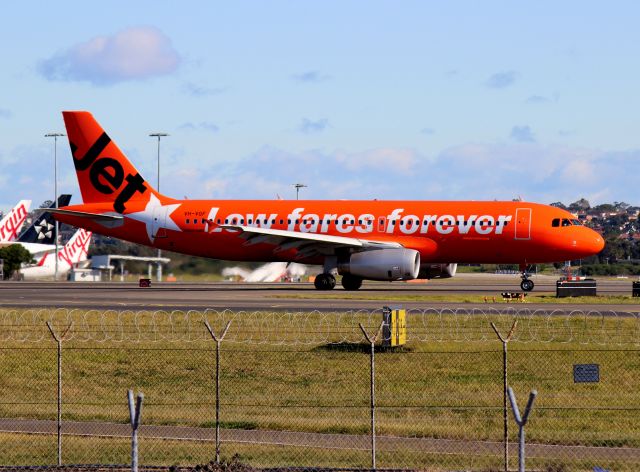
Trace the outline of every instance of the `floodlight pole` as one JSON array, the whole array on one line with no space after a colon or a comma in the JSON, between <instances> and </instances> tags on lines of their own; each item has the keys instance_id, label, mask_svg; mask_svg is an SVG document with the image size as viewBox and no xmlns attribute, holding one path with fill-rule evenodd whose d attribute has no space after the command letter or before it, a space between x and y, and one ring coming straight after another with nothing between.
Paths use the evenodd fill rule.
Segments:
<instances>
[{"instance_id":1,"label":"floodlight pole","mask_svg":"<svg viewBox=\"0 0 640 472\"><path fill-rule=\"evenodd\" d=\"M156 188L159 193L160 191L160 144L161 138L169 136L169 133L159 132L149 134L150 137L157 137L157 186ZM158 260L157 271L157 279L160 283L162 280L162 263ZM158 249L157 254L159 260L161 257L162 253L161 249Z\"/></svg>"},{"instance_id":2,"label":"floodlight pole","mask_svg":"<svg viewBox=\"0 0 640 472\"><path fill-rule=\"evenodd\" d=\"M299 200L299 191L301 188L305 188L309 186L306 185L301 183L295 183L294 186L296 190L296 200Z\"/></svg>"},{"instance_id":3,"label":"floodlight pole","mask_svg":"<svg viewBox=\"0 0 640 472\"><path fill-rule=\"evenodd\" d=\"M65 134L53 132L45 134L45 137L54 137L54 196L55 208L58 209L57 174L57 138L60 137L66 136ZM58 242L59 224L57 218L55 221L55 265L54 280L57 281L58 277L58 260L59 242Z\"/></svg>"}]
</instances>

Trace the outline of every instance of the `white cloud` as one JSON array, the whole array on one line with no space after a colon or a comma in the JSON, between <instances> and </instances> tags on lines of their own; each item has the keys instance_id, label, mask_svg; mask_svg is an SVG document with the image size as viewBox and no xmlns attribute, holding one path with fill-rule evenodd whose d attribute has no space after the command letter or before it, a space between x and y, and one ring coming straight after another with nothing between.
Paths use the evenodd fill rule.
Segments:
<instances>
[{"instance_id":1,"label":"white cloud","mask_svg":"<svg viewBox=\"0 0 640 472\"><path fill-rule=\"evenodd\" d=\"M98 36L40 62L37 69L47 80L72 81L86 81L96 85L108 85L123 81L144 79L173 73L178 67L181 60L180 56L173 47L169 38L156 27L132 27L110 36Z\"/></svg>"},{"instance_id":2,"label":"white cloud","mask_svg":"<svg viewBox=\"0 0 640 472\"><path fill-rule=\"evenodd\" d=\"M370 169L374 170L383 171L392 174L409 174L414 170L418 159L418 155L416 151L408 148L378 148L356 153L336 152L334 159L341 163L349 170L358 171Z\"/></svg>"},{"instance_id":3,"label":"white cloud","mask_svg":"<svg viewBox=\"0 0 640 472\"><path fill-rule=\"evenodd\" d=\"M572 202L584 196L594 204L616 200L640 205L640 198L637 193L637 176L640 172L640 150L613 152L557 145L547 146L536 143L507 142L501 143L471 143L448 148L434 155L427 156L411 148L382 147L357 152L312 150L292 152L273 147L264 147L240 160L211 163L206 156L180 154L162 161L162 193L179 198L259 199L295 198L294 182L308 184L301 194L306 199L360 199L473 200L508 200L521 195L526 200L548 203L555 201ZM4 152L0 161L0 176L8 176L3 186L5 193L3 201L29 197L38 203L52 196L52 172L47 163L51 163L51 147L44 144L37 147L23 147ZM68 150L59 148L59 189L75 194L74 201L79 201L76 179ZM155 186L155 161L145 177ZM130 152L134 164L141 164L141 158Z\"/></svg>"}]
</instances>

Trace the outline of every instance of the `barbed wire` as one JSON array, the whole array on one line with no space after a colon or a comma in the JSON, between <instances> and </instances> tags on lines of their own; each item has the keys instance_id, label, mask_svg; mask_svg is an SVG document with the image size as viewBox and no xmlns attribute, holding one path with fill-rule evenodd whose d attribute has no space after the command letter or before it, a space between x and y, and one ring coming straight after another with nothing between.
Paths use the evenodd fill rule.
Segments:
<instances>
[{"instance_id":1,"label":"barbed wire","mask_svg":"<svg viewBox=\"0 0 640 472\"><path fill-rule=\"evenodd\" d=\"M235 343L281 345L312 345L338 343L359 343L363 341L359 323L373 331L380 325L383 309L336 312L249 311L215 310L134 311L63 309L0 309L0 341L9 342L39 343L52 341L46 325L47 321L58 331L71 327L64 341L108 343L149 343L162 342L177 343L208 342L211 338L204 325L206 320L217 333L229 322L231 326L225 338L225 343ZM406 333L408 342L429 343L493 343L498 340L490 325L491 321L502 331L508 331L514 320L519 321L512 340L523 343L575 343L607 346L624 345L640 345L640 314L633 312L533 309L515 307L504 310L470 308L416 309L406 310Z\"/></svg>"}]
</instances>

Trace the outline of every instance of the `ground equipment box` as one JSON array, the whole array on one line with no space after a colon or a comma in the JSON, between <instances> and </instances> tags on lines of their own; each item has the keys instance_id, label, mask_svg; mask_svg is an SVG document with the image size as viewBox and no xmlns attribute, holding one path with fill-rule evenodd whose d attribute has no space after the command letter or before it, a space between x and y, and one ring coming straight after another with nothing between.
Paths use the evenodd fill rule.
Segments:
<instances>
[{"instance_id":1,"label":"ground equipment box","mask_svg":"<svg viewBox=\"0 0 640 472\"><path fill-rule=\"evenodd\" d=\"M559 280L556 284L556 295L558 298L567 297L596 296L597 294L597 284L595 279L585 279L581 280Z\"/></svg>"},{"instance_id":2,"label":"ground equipment box","mask_svg":"<svg viewBox=\"0 0 640 472\"><path fill-rule=\"evenodd\" d=\"M632 296L635 297L640 297L640 281L634 281L632 284Z\"/></svg>"},{"instance_id":3,"label":"ground equipment box","mask_svg":"<svg viewBox=\"0 0 640 472\"><path fill-rule=\"evenodd\" d=\"M382 345L385 347L394 347L406 344L406 310L399 308L383 307L383 318Z\"/></svg>"}]
</instances>

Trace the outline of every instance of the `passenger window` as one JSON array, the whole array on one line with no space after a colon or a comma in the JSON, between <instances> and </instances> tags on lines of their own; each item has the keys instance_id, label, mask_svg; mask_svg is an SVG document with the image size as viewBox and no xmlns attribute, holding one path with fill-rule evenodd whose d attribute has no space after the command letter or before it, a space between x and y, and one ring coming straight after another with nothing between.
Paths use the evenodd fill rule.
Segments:
<instances>
[{"instance_id":1,"label":"passenger window","mask_svg":"<svg viewBox=\"0 0 640 472\"><path fill-rule=\"evenodd\" d=\"M186 224L189 224L190 223L190 219L186 219Z\"/></svg>"},{"instance_id":2,"label":"passenger window","mask_svg":"<svg viewBox=\"0 0 640 472\"><path fill-rule=\"evenodd\" d=\"M559 227L560 225L560 219L558 218L556 218L552 220L552 227Z\"/></svg>"}]
</instances>

